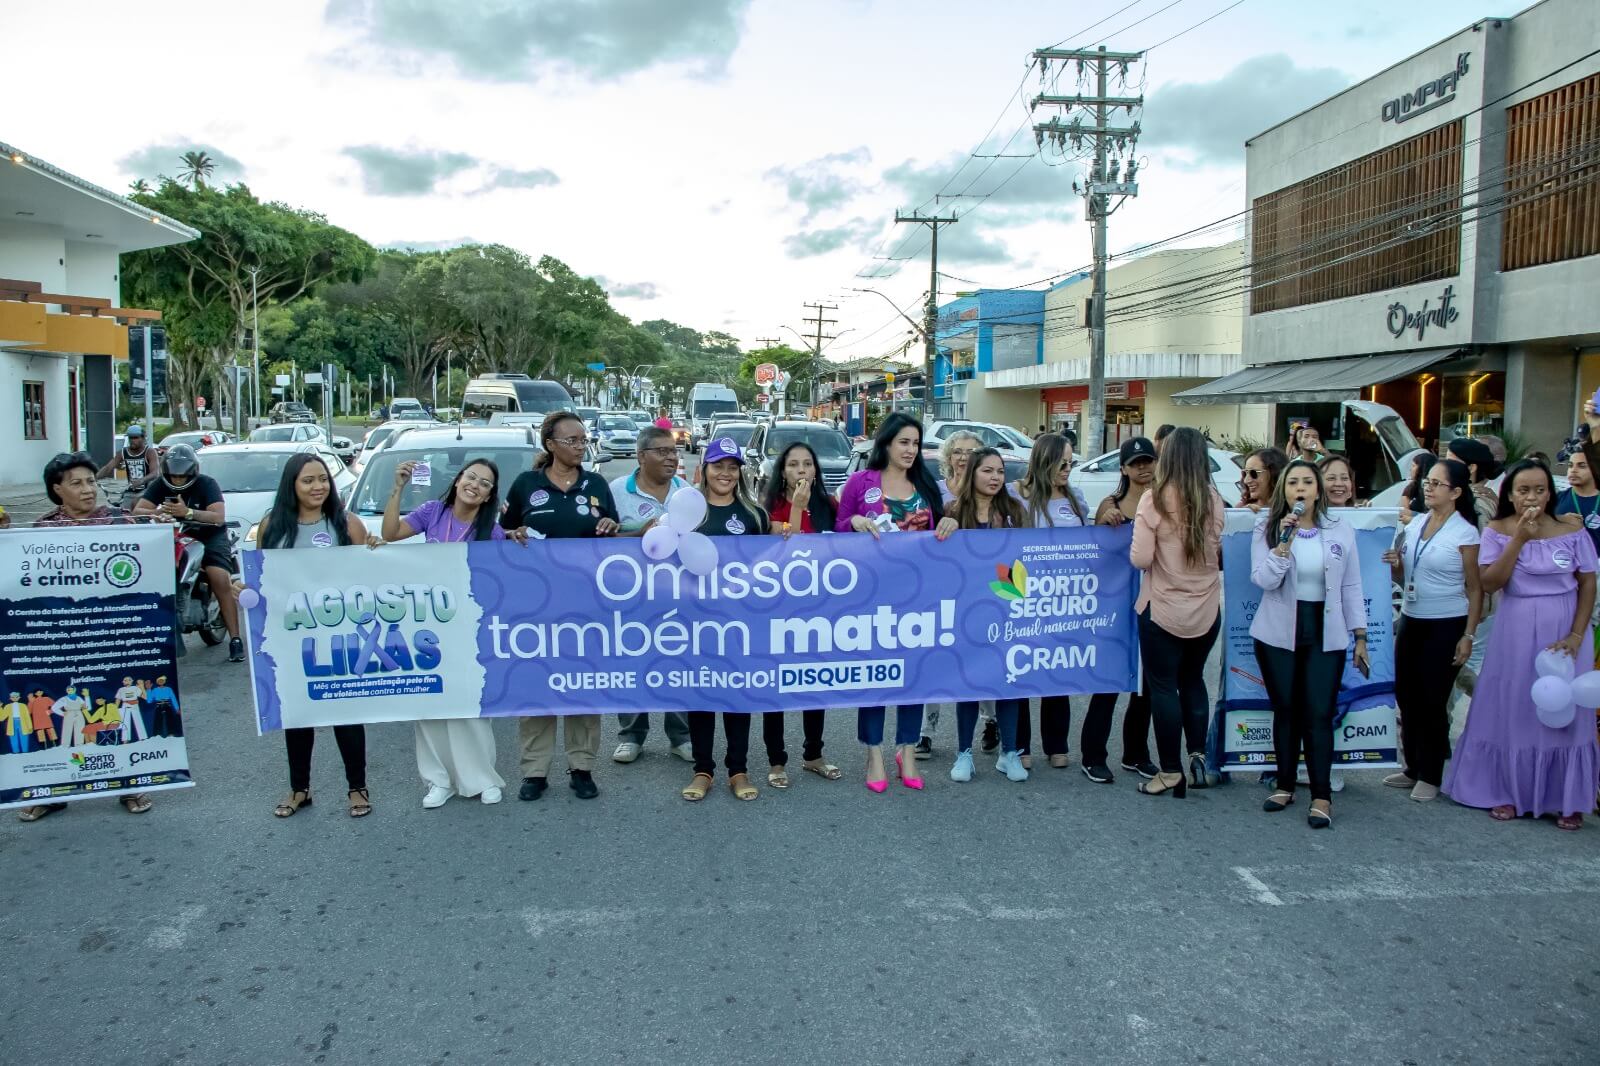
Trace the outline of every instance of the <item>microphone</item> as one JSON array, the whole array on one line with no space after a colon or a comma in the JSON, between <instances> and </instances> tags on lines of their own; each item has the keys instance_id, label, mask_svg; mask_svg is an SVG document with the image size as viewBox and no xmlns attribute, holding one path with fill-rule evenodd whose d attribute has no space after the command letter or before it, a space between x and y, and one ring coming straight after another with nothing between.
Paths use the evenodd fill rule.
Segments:
<instances>
[{"instance_id":1,"label":"microphone","mask_svg":"<svg viewBox=\"0 0 1600 1066\"><path fill-rule=\"evenodd\" d=\"M1297 519L1304 515L1306 508L1303 500L1297 501L1292 509L1291 514ZM1294 526L1283 529L1280 535L1280 546L1288 543L1293 534Z\"/></svg>"}]
</instances>

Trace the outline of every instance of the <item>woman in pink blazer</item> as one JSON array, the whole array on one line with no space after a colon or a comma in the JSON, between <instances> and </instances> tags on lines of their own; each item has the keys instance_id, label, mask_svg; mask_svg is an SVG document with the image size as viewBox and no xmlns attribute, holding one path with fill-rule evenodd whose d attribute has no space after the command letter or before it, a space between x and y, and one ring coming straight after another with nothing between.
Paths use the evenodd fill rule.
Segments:
<instances>
[{"instance_id":1,"label":"woman in pink blazer","mask_svg":"<svg viewBox=\"0 0 1600 1066\"><path fill-rule=\"evenodd\" d=\"M1330 771L1334 748L1333 723L1346 655L1353 635L1356 668L1367 673L1366 612L1353 526L1328 514L1321 472L1311 461L1296 458L1284 470L1272 495L1272 505L1252 535L1252 580L1263 592L1250 630L1263 680L1273 707L1278 789L1263 804L1267 812L1281 811L1293 803L1296 770L1303 745L1312 800L1307 823L1313 828L1332 827Z\"/></svg>"}]
</instances>

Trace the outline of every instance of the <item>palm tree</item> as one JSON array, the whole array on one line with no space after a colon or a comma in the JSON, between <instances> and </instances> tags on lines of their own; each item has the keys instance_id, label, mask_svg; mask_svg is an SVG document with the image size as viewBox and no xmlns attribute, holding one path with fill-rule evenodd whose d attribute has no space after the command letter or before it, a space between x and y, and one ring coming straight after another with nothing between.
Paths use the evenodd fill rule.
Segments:
<instances>
[{"instance_id":1,"label":"palm tree","mask_svg":"<svg viewBox=\"0 0 1600 1066\"><path fill-rule=\"evenodd\" d=\"M204 186L215 170L215 164L208 154L200 150L191 150L183 154L182 159L184 167L179 178L197 189Z\"/></svg>"},{"instance_id":2,"label":"palm tree","mask_svg":"<svg viewBox=\"0 0 1600 1066\"><path fill-rule=\"evenodd\" d=\"M134 181L130 186L130 195L139 195L151 193L151 187L145 179L141 178Z\"/></svg>"}]
</instances>

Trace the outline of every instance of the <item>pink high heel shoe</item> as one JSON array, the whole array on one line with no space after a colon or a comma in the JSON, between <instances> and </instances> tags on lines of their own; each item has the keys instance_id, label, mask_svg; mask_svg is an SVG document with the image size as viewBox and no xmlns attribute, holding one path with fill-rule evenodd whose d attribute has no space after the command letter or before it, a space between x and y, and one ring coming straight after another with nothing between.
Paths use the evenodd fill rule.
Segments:
<instances>
[{"instance_id":1,"label":"pink high heel shoe","mask_svg":"<svg viewBox=\"0 0 1600 1066\"><path fill-rule=\"evenodd\" d=\"M887 780L873 781L869 780L865 782L867 788L875 793L880 794L886 792L888 785Z\"/></svg>"},{"instance_id":2,"label":"pink high heel shoe","mask_svg":"<svg viewBox=\"0 0 1600 1066\"><path fill-rule=\"evenodd\" d=\"M897 751L895 758L896 765L899 772L902 784L906 787L917 790L921 790L924 786L924 780L919 776L905 776L902 759L902 755Z\"/></svg>"}]
</instances>

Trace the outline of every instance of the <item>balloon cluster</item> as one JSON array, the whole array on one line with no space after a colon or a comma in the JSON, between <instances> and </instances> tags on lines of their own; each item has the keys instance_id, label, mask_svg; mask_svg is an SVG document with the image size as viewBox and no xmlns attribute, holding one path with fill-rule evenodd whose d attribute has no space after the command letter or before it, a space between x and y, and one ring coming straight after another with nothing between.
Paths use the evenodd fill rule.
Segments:
<instances>
[{"instance_id":1,"label":"balloon cluster","mask_svg":"<svg viewBox=\"0 0 1600 1066\"><path fill-rule=\"evenodd\" d=\"M1535 669L1538 676L1533 684L1531 694L1539 721L1550 729L1566 728L1574 719L1577 705L1590 710L1600 708L1600 670L1592 670L1576 676L1576 663L1572 656L1553 649L1545 649L1536 656Z\"/></svg>"},{"instance_id":2,"label":"balloon cluster","mask_svg":"<svg viewBox=\"0 0 1600 1066\"><path fill-rule=\"evenodd\" d=\"M707 513L707 503L701 491L690 486L677 491L668 502L666 517L647 531L642 538L642 550L649 559L660 562L676 552L685 569L699 576L708 575L717 567L718 555L715 543L707 536L696 531Z\"/></svg>"}]
</instances>

